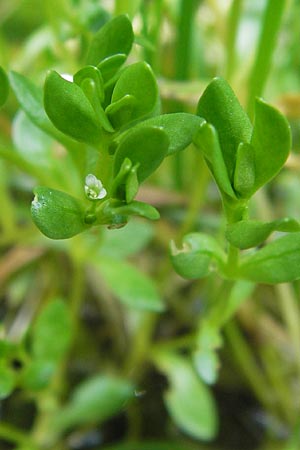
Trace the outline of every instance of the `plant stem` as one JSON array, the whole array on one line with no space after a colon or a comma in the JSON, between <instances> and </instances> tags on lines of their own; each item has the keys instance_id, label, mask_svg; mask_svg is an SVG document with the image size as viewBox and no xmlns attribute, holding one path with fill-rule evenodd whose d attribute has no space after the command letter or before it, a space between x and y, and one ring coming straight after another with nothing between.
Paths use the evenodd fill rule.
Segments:
<instances>
[{"instance_id":1,"label":"plant stem","mask_svg":"<svg viewBox=\"0 0 300 450\"><path fill-rule=\"evenodd\" d=\"M265 408L267 410L272 409L272 401L269 396L269 386L260 370L259 369L250 350L243 337L236 323L232 320L225 328L225 333L233 352L233 356L247 380L251 386L256 396Z\"/></svg>"},{"instance_id":2,"label":"plant stem","mask_svg":"<svg viewBox=\"0 0 300 450\"><path fill-rule=\"evenodd\" d=\"M250 117L253 117L255 98L262 95L271 67L272 59L280 29L281 22L286 4L286 0L268 0L262 21L262 25L254 62L250 75L249 82L249 92L247 108Z\"/></svg>"},{"instance_id":3,"label":"plant stem","mask_svg":"<svg viewBox=\"0 0 300 450\"><path fill-rule=\"evenodd\" d=\"M0 438L9 442L12 442L18 445L27 445L30 449L34 450L38 450L36 448L31 441L31 440L28 435L24 433L18 429L9 424L8 424L1 422L0 425Z\"/></svg>"},{"instance_id":4,"label":"plant stem","mask_svg":"<svg viewBox=\"0 0 300 450\"><path fill-rule=\"evenodd\" d=\"M195 176L194 181L192 188L191 196L189 204L189 208L176 238L176 239L181 240L183 236L193 228L195 224L200 211L202 207L205 202L206 189L210 178L210 174L206 164L205 164L202 156L200 152L196 149L194 162L197 169L197 176Z\"/></svg>"},{"instance_id":5,"label":"plant stem","mask_svg":"<svg viewBox=\"0 0 300 450\"><path fill-rule=\"evenodd\" d=\"M279 303L282 315L285 321L292 344L294 348L295 355L297 368L298 372L298 376L300 377L300 313L297 299L295 293L291 284L279 284L275 286L276 293L279 299Z\"/></svg>"},{"instance_id":6,"label":"plant stem","mask_svg":"<svg viewBox=\"0 0 300 450\"><path fill-rule=\"evenodd\" d=\"M191 61L192 45L193 23L194 23L195 13L198 2L198 0L180 0L179 21L177 29L177 34L175 70L175 75L177 80L186 80L189 76L190 63Z\"/></svg>"},{"instance_id":7,"label":"plant stem","mask_svg":"<svg viewBox=\"0 0 300 450\"><path fill-rule=\"evenodd\" d=\"M236 62L236 47L235 49L237 39L239 22L240 22L242 8L243 4L243 0L232 0L232 1L228 16L227 29L226 51L227 53L225 77L229 82L235 70Z\"/></svg>"}]
</instances>

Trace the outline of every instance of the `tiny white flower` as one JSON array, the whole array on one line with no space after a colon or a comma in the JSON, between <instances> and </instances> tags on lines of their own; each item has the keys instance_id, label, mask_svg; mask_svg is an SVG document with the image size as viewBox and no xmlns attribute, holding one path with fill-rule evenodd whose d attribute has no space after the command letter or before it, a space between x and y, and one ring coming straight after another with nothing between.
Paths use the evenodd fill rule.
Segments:
<instances>
[{"instance_id":1,"label":"tiny white flower","mask_svg":"<svg viewBox=\"0 0 300 450\"><path fill-rule=\"evenodd\" d=\"M98 200L103 198L107 195L107 191L106 190L103 186L101 181L98 179L92 174L88 174L85 179L85 188L84 186L86 197L90 200Z\"/></svg>"}]
</instances>

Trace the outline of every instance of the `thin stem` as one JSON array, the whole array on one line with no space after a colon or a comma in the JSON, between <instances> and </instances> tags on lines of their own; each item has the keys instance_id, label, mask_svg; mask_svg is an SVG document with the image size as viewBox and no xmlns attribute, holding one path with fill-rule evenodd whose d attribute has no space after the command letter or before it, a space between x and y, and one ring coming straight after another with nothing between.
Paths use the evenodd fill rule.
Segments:
<instances>
[{"instance_id":1,"label":"thin stem","mask_svg":"<svg viewBox=\"0 0 300 450\"><path fill-rule=\"evenodd\" d=\"M9 442L11 442L18 445L26 445L32 449L33 450L38 450L32 442L29 436L18 429L9 424L2 422L1 421L0 426L0 438Z\"/></svg>"},{"instance_id":2,"label":"thin stem","mask_svg":"<svg viewBox=\"0 0 300 450\"><path fill-rule=\"evenodd\" d=\"M188 232L193 228L195 224L200 211L206 199L206 191L210 178L210 174L206 164L205 164L202 156L198 150L195 153L195 158L194 162L197 169L196 172L198 174L194 178L194 182L192 187L191 198L189 204L189 208L187 212L183 223L178 233L178 237L175 239L180 239Z\"/></svg>"},{"instance_id":3,"label":"thin stem","mask_svg":"<svg viewBox=\"0 0 300 450\"><path fill-rule=\"evenodd\" d=\"M227 29L227 33L226 52L227 52L225 76L228 81L230 80L235 70L236 62L236 44L237 40L239 23L240 21L242 8L243 4L243 0L232 0L232 1L228 16Z\"/></svg>"},{"instance_id":4,"label":"thin stem","mask_svg":"<svg viewBox=\"0 0 300 450\"><path fill-rule=\"evenodd\" d=\"M256 97L262 95L271 67L272 59L279 33L285 7L287 2L284 0L268 0L262 22L262 26L257 48L256 55L249 80L248 112L251 118L254 112L254 103Z\"/></svg>"},{"instance_id":5,"label":"thin stem","mask_svg":"<svg viewBox=\"0 0 300 450\"><path fill-rule=\"evenodd\" d=\"M300 313L297 299L295 293L291 284L279 284L274 287L279 300L279 303L282 315L285 321L292 344L294 348L295 355L297 368L299 377L300 377Z\"/></svg>"},{"instance_id":6,"label":"thin stem","mask_svg":"<svg viewBox=\"0 0 300 450\"><path fill-rule=\"evenodd\" d=\"M193 27L195 15L196 8L199 0L181 0L180 4L179 17L179 21L177 29L176 57L175 75L177 80L186 80L189 76L189 72L191 59L192 47L192 41Z\"/></svg>"},{"instance_id":7,"label":"thin stem","mask_svg":"<svg viewBox=\"0 0 300 450\"><path fill-rule=\"evenodd\" d=\"M236 323L230 322L225 328L225 333L233 352L233 356L247 380L251 386L256 396L262 404L267 410L270 410L272 406L272 402L269 396L269 388L268 384L260 370L251 352Z\"/></svg>"}]
</instances>

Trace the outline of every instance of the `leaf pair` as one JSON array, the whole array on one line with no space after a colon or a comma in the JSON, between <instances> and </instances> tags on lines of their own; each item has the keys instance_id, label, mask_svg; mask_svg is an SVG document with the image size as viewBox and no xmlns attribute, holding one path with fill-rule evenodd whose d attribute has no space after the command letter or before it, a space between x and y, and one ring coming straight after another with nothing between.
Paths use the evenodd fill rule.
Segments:
<instances>
[{"instance_id":1,"label":"leaf pair","mask_svg":"<svg viewBox=\"0 0 300 450\"><path fill-rule=\"evenodd\" d=\"M254 127L252 127L249 119L228 83L223 78L215 78L208 86L199 100L197 114L208 122L202 125L195 137L195 144L202 150L221 192L233 198L239 197L248 198L257 190L274 177L280 170L287 158L291 143L290 129L287 121L281 113L260 99L256 100Z\"/></svg>"}]
</instances>

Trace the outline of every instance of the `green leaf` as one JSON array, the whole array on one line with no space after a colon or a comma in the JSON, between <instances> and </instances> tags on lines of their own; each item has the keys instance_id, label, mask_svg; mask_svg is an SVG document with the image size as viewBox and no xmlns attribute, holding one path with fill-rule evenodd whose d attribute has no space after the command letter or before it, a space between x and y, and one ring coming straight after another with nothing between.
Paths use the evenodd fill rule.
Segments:
<instances>
[{"instance_id":1,"label":"green leaf","mask_svg":"<svg viewBox=\"0 0 300 450\"><path fill-rule=\"evenodd\" d=\"M241 263L238 274L238 277L257 282L273 284L278 283L289 282L300 278L300 232L296 232L282 237L272 242L260 250L244 258Z\"/></svg>"},{"instance_id":2,"label":"green leaf","mask_svg":"<svg viewBox=\"0 0 300 450\"><path fill-rule=\"evenodd\" d=\"M137 177L140 184L143 181L156 170L163 160L167 153L169 144L168 138L166 134L162 129L155 127L147 127L143 128L134 128L132 132L126 135L117 148L114 159L114 174L117 175L125 158L129 158L133 165L139 164L137 171Z\"/></svg>"},{"instance_id":3,"label":"green leaf","mask_svg":"<svg viewBox=\"0 0 300 450\"><path fill-rule=\"evenodd\" d=\"M74 75L74 81L82 90L88 99L94 110L98 120L101 125L105 130L109 132L113 132L114 130L103 109L102 104L105 98L104 86L104 82L100 71L96 67L92 66L85 66Z\"/></svg>"},{"instance_id":4,"label":"green leaf","mask_svg":"<svg viewBox=\"0 0 300 450\"><path fill-rule=\"evenodd\" d=\"M155 362L168 378L169 384L168 392L163 396L169 413L176 424L180 429L195 439L204 440L208 441L214 438L217 432L218 423L216 408L212 395L208 389L197 376L188 360L184 357L169 353L163 352L155 355Z\"/></svg>"},{"instance_id":5,"label":"green leaf","mask_svg":"<svg viewBox=\"0 0 300 450\"><path fill-rule=\"evenodd\" d=\"M151 67L146 62L140 62L127 66L121 74L115 85L112 96L110 109L113 104L121 100L124 96L128 95L133 96L135 100L131 114L122 124L123 125L137 119L147 118L158 113L160 105L159 93L157 83Z\"/></svg>"},{"instance_id":6,"label":"green leaf","mask_svg":"<svg viewBox=\"0 0 300 450\"><path fill-rule=\"evenodd\" d=\"M126 180L125 190L126 194L126 201L127 203L131 203L134 199L138 192L139 186L137 172L139 167L139 163L132 167L131 169Z\"/></svg>"},{"instance_id":7,"label":"green leaf","mask_svg":"<svg viewBox=\"0 0 300 450\"><path fill-rule=\"evenodd\" d=\"M203 119L193 114L185 113L174 113L170 114L164 114L147 119L137 125L139 127L155 126L161 128L167 134L169 141L168 155L175 153L184 149L193 142L194 135L203 121Z\"/></svg>"},{"instance_id":8,"label":"green leaf","mask_svg":"<svg viewBox=\"0 0 300 450\"><path fill-rule=\"evenodd\" d=\"M111 20L101 27L94 37L91 43L87 56L87 64L98 66L99 62L113 55L122 54L128 55L131 49L134 37L131 22L125 15L120 15Z\"/></svg>"},{"instance_id":9,"label":"green leaf","mask_svg":"<svg viewBox=\"0 0 300 450\"><path fill-rule=\"evenodd\" d=\"M104 82L106 82L113 77L122 65L123 65L127 58L127 55L123 53L118 53L120 54L115 54L107 57L100 62L97 66L101 73L103 78Z\"/></svg>"},{"instance_id":10,"label":"green leaf","mask_svg":"<svg viewBox=\"0 0 300 450\"><path fill-rule=\"evenodd\" d=\"M216 351L210 350L196 350L193 354L193 361L197 372L203 381L207 384L212 385L217 381L218 377L218 373L220 365L219 359Z\"/></svg>"},{"instance_id":11,"label":"green leaf","mask_svg":"<svg viewBox=\"0 0 300 450\"><path fill-rule=\"evenodd\" d=\"M9 396L12 392L15 386L15 377L13 371L4 365L0 364L0 400L1 400Z\"/></svg>"},{"instance_id":12,"label":"green leaf","mask_svg":"<svg viewBox=\"0 0 300 450\"><path fill-rule=\"evenodd\" d=\"M159 212L151 205L143 202L136 201L132 201L131 203L123 205L123 206L116 207L115 210L116 214L122 215L126 216L135 215L146 218L150 220L157 220L161 217L160 216Z\"/></svg>"},{"instance_id":13,"label":"green leaf","mask_svg":"<svg viewBox=\"0 0 300 450\"><path fill-rule=\"evenodd\" d=\"M224 263L224 255L215 239L210 236L203 233L189 233L183 239L183 244L181 249L178 249L173 241L171 243L170 250L172 263L175 269L182 277L190 279L196 279L204 277L210 274L213 269L214 271L216 262L220 264Z\"/></svg>"},{"instance_id":14,"label":"green leaf","mask_svg":"<svg viewBox=\"0 0 300 450\"><path fill-rule=\"evenodd\" d=\"M9 93L9 85L8 78L4 70L0 65L0 108L4 105L8 97Z\"/></svg>"},{"instance_id":15,"label":"green leaf","mask_svg":"<svg viewBox=\"0 0 300 450\"><path fill-rule=\"evenodd\" d=\"M48 387L55 372L56 364L52 361L42 359L38 359L32 361L25 369L24 373L23 373L21 378L22 386L30 390L35 391L39 391L47 387Z\"/></svg>"},{"instance_id":16,"label":"green leaf","mask_svg":"<svg viewBox=\"0 0 300 450\"><path fill-rule=\"evenodd\" d=\"M250 198L255 189L255 162L254 149L252 145L245 143L240 143L240 144L237 150L236 163L234 175L234 188L238 195L244 198Z\"/></svg>"},{"instance_id":17,"label":"green leaf","mask_svg":"<svg viewBox=\"0 0 300 450\"><path fill-rule=\"evenodd\" d=\"M222 192L228 195L233 198L237 198L232 188L229 178L223 155L220 146L217 132L214 127L206 122L202 122L198 130L194 137L194 143L202 152L220 190Z\"/></svg>"},{"instance_id":18,"label":"green leaf","mask_svg":"<svg viewBox=\"0 0 300 450\"><path fill-rule=\"evenodd\" d=\"M46 79L44 89L44 99L45 109L49 117L57 129L77 140L92 144L97 144L101 138L101 128L94 110L86 96L79 86L75 83L70 82L61 77L57 72L51 70Z\"/></svg>"},{"instance_id":19,"label":"green leaf","mask_svg":"<svg viewBox=\"0 0 300 450\"><path fill-rule=\"evenodd\" d=\"M31 214L34 222L43 234L52 239L66 239L82 232L90 227L84 222L84 214L81 205L77 199L63 192L45 187L38 187L34 189L35 196L31 206Z\"/></svg>"},{"instance_id":20,"label":"green leaf","mask_svg":"<svg viewBox=\"0 0 300 450\"><path fill-rule=\"evenodd\" d=\"M43 102L43 95L42 90L33 84L26 78L20 74L12 71L9 75L10 84L13 90L21 107L28 116L36 126L40 128L47 133L54 137L59 138L59 132L55 128L47 116L44 109Z\"/></svg>"},{"instance_id":21,"label":"green leaf","mask_svg":"<svg viewBox=\"0 0 300 450\"><path fill-rule=\"evenodd\" d=\"M264 222L252 220L245 220L228 225L226 231L226 237L229 242L236 247L243 249L254 247L259 245L268 238L270 234L274 231L295 232L300 231L300 224L294 219L286 217L284 218L269 222Z\"/></svg>"},{"instance_id":22,"label":"green leaf","mask_svg":"<svg viewBox=\"0 0 300 450\"><path fill-rule=\"evenodd\" d=\"M17 152L27 161L43 170L51 171L54 167L55 163L54 156L52 151L53 143L54 143L53 139L34 124L22 110L18 110L20 111L15 115L12 126L12 135L14 146Z\"/></svg>"},{"instance_id":23,"label":"green leaf","mask_svg":"<svg viewBox=\"0 0 300 450\"><path fill-rule=\"evenodd\" d=\"M91 262L101 274L106 284L119 299L123 303L127 306L137 310L144 310L160 312L164 310L164 305L155 285L151 278L133 266L125 262L116 260L111 258L107 258L99 257L99 258L91 260Z\"/></svg>"},{"instance_id":24,"label":"green leaf","mask_svg":"<svg viewBox=\"0 0 300 450\"><path fill-rule=\"evenodd\" d=\"M221 78L215 78L206 88L199 101L197 109L197 114L205 119L209 123L213 125L217 131L222 152L230 180L232 181L235 164L237 148L241 142L249 143L251 138L252 128L251 122L239 102L233 91L227 82Z\"/></svg>"},{"instance_id":25,"label":"green leaf","mask_svg":"<svg viewBox=\"0 0 300 450\"><path fill-rule=\"evenodd\" d=\"M66 353L70 346L72 335L72 330L70 314L66 303L60 299L54 299L46 305L38 317L33 326L31 335L32 337L32 353L35 359L36 359L58 362Z\"/></svg>"},{"instance_id":26,"label":"green leaf","mask_svg":"<svg viewBox=\"0 0 300 450\"><path fill-rule=\"evenodd\" d=\"M131 383L126 380L111 376L97 375L84 381L76 388L69 403L59 411L54 420L53 427L60 431L63 431L77 425L82 425L94 423L99 424L118 413L125 407L127 402L134 396L134 388Z\"/></svg>"},{"instance_id":27,"label":"green leaf","mask_svg":"<svg viewBox=\"0 0 300 450\"><path fill-rule=\"evenodd\" d=\"M291 136L289 124L284 116L277 110L263 101L262 99L257 99L255 107L255 119L253 133L251 140L251 144L254 148L255 166L255 190L256 190L272 179L277 174L284 164L288 156L291 146Z\"/></svg>"},{"instance_id":28,"label":"green leaf","mask_svg":"<svg viewBox=\"0 0 300 450\"><path fill-rule=\"evenodd\" d=\"M119 129L122 125L130 121L132 117L134 109L137 103L137 101L135 97L131 95L126 95L119 100L111 104L106 108L105 113L113 125L115 129Z\"/></svg>"},{"instance_id":29,"label":"green leaf","mask_svg":"<svg viewBox=\"0 0 300 450\"><path fill-rule=\"evenodd\" d=\"M92 94L96 95L101 103L104 99L104 86L103 79L101 73L98 68L90 65L91 66L86 66L81 69L74 75L73 80L78 86L82 88L86 95L89 99L93 106L93 99L89 92L85 92L84 85L85 80L92 80L94 89Z\"/></svg>"}]
</instances>

